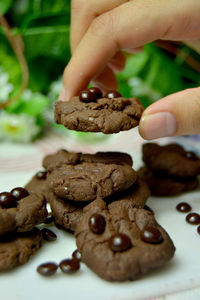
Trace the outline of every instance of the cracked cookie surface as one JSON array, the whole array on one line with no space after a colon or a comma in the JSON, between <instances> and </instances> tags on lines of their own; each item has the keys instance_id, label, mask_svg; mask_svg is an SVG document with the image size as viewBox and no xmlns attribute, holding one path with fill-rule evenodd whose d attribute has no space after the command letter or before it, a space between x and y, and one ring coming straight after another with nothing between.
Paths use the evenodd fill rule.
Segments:
<instances>
[{"instance_id":1,"label":"cracked cookie surface","mask_svg":"<svg viewBox=\"0 0 200 300\"><path fill-rule=\"evenodd\" d=\"M194 153L186 151L178 144L171 144L163 146L153 143L148 143L143 145L143 160L149 169L154 172L173 176L182 177L192 177L197 176L200 172L200 160Z\"/></svg>"},{"instance_id":2,"label":"cracked cookie surface","mask_svg":"<svg viewBox=\"0 0 200 300\"><path fill-rule=\"evenodd\" d=\"M108 205L102 200L97 199L93 202L84 208L84 213L80 221L77 226L75 233L77 246L82 258L82 261L98 275L104 279L111 281L115 281L134 280L141 276L152 269L160 267L174 256L175 248L169 236L166 232L156 221L152 213L144 209L132 207L130 201L113 202ZM96 220L104 218L104 232L101 225L101 233L94 233L91 229L91 218L96 217ZM148 237L149 231L154 236L149 235ZM95 224L98 230L98 223Z\"/></svg>"},{"instance_id":3,"label":"cracked cookie surface","mask_svg":"<svg viewBox=\"0 0 200 300\"><path fill-rule=\"evenodd\" d=\"M78 131L89 132L102 132L107 134L111 133L115 133L133 128L138 125L141 116L144 109L140 101L136 98L130 98L128 99L123 97L110 99L106 98L101 98L96 100L96 102L91 102L87 103L80 101L79 96L72 98L72 100L68 102L61 101L57 101L55 105L55 121L59 124L63 124L66 128Z\"/></svg>"},{"instance_id":4,"label":"cracked cookie surface","mask_svg":"<svg viewBox=\"0 0 200 300\"><path fill-rule=\"evenodd\" d=\"M10 232L22 232L31 231L35 225L42 223L46 218L47 214L46 205L46 200L43 195L35 194L30 194L30 195L18 201L16 207L8 208L2 208L0 205L0 235L6 234Z\"/></svg>"},{"instance_id":5,"label":"cracked cookie surface","mask_svg":"<svg viewBox=\"0 0 200 300\"><path fill-rule=\"evenodd\" d=\"M3 271L8 270L18 265L21 265L25 263L29 260L30 256L34 254L41 247L42 241L42 235L39 229L35 228L32 231L24 233L21 233L9 234L0 238L0 271Z\"/></svg>"}]
</instances>

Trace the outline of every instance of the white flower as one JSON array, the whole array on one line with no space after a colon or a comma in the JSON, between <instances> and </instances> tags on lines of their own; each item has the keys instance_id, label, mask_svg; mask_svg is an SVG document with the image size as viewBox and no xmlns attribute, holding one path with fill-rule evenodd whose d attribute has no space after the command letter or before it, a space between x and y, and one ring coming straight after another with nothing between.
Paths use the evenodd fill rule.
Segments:
<instances>
[{"instance_id":1,"label":"white flower","mask_svg":"<svg viewBox=\"0 0 200 300\"><path fill-rule=\"evenodd\" d=\"M8 82L9 76L6 72L5 73L1 67L0 68L0 102L4 102L7 101L8 98L10 93L13 89L13 85L12 84Z\"/></svg>"},{"instance_id":2,"label":"white flower","mask_svg":"<svg viewBox=\"0 0 200 300\"><path fill-rule=\"evenodd\" d=\"M23 114L18 115L14 114L9 114L4 111L0 112L0 139L4 139L9 141L20 142L30 142L40 131L40 127L36 125L34 117Z\"/></svg>"}]
</instances>

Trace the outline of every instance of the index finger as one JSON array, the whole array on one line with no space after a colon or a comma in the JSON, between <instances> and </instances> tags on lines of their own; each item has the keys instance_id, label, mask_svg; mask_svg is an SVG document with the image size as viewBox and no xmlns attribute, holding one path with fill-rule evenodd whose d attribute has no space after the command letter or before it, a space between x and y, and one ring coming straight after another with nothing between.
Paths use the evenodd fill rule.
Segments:
<instances>
[{"instance_id":1,"label":"index finger","mask_svg":"<svg viewBox=\"0 0 200 300\"><path fill-rule=\"evenodd\" d=\"M94 20L77 47L69 63L64 72L63 82L66 93L66 100L79 93L79 91L87 86L90 81L100 74L110 60L120 49L129 48L136 48L157 39L165 39L180 40L189 38L192 34L193 38L200 33L200 27L194 34L193 30L199 22L199 16L200 2L197 0L188 1L172 0L167 1L163 0L156 1L144 0L135 0L121 5L121 6L103 14Z\"/></svg>"}]
</instances>

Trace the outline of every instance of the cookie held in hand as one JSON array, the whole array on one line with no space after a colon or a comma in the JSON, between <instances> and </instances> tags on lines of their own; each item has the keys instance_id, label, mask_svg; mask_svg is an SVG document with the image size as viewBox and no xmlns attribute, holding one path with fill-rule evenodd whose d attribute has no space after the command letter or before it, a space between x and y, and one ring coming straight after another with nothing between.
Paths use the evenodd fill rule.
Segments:
<instances>
[{"instance_id":1,"label":"cookie held in hand","mask_svg":"<svg viewBox=\"0 0 200 300\"><path fill-rule=\"evenodd\" d=\"M136 127L139 123L142 113L144 109L140 101L136 98L128 98L118 97L110 98L106 97L102 98L96 98L90 93L84 93L85 97L77 96L73 98L68 102L61 101L57 101L55 105L55 121L59 124L63 124L66 128L78 131L89 132L102 132L106 134L115 133L126 130ZM117 96L114 93L113 96Z\"/></svg>"}]
</instances>

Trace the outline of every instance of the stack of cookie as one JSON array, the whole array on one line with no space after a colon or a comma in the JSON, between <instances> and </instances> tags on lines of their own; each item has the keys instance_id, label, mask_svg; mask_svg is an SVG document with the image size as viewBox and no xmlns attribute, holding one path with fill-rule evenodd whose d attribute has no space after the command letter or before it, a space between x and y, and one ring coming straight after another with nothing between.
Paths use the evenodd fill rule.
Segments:
<instances>
[{"instance_id":1,"label":"stack of cookie","mask_svg":"<svg viewBox=\"0 0 200 300\"><path fill-rule=\"evenodd\" d=\"M47 215L46 204L46 200L42 194L30 193L24 188L18 187L9 192L4 192L0 193L0 271L2 271L10 269L17 265L21 265L28 261L29 257L37 251L41 247L42 239L42 234L40 230L35 227L37 225L45 221Z\"/></svg>"},{"instance_id":2,"label":"stack of cookie","mask_svg":"<svg viewBox=\"0 0 200 300\"><path fill-rule=\"evenodd\" d=\"M150 189L152 195L157 196L170 196L177 195L183 192L194 190L198 187L198 176L200 173L200 159L192 152L187 151L183 149L180 145L176 144L171 144L163 146L153 143L148 143L143 145L143 159L145 166L141 168L138 172L139 176L146 182Z\"/></svg>"},{"instance_id":3,"label":"stack of cookie","mask_svg":"<svg viewBox=\"0 0 200 300\"><path fill-rule=\"evenodd\" d=\"M47 170L36 174L47 174L44 176L35 175L26 187L31 192L41 184L41 193L44 193L50 204L53 215L57 224L67 230L74 232L78 249L81 254L83 262L101 277L107 280L115 281L132 280L136 279L148 271L161 266L173 256L175 249L173 243L167 233L156 221L153 214L145 204L149 194L149 190L146 184L142 180L137 177L137 173L132 167L132 160L130 156L124 153L112 152L91 154L75 153L64 150L60 150L56 153L45 157L43 161L43 167Z\"/></svg>"}]
</instances>

